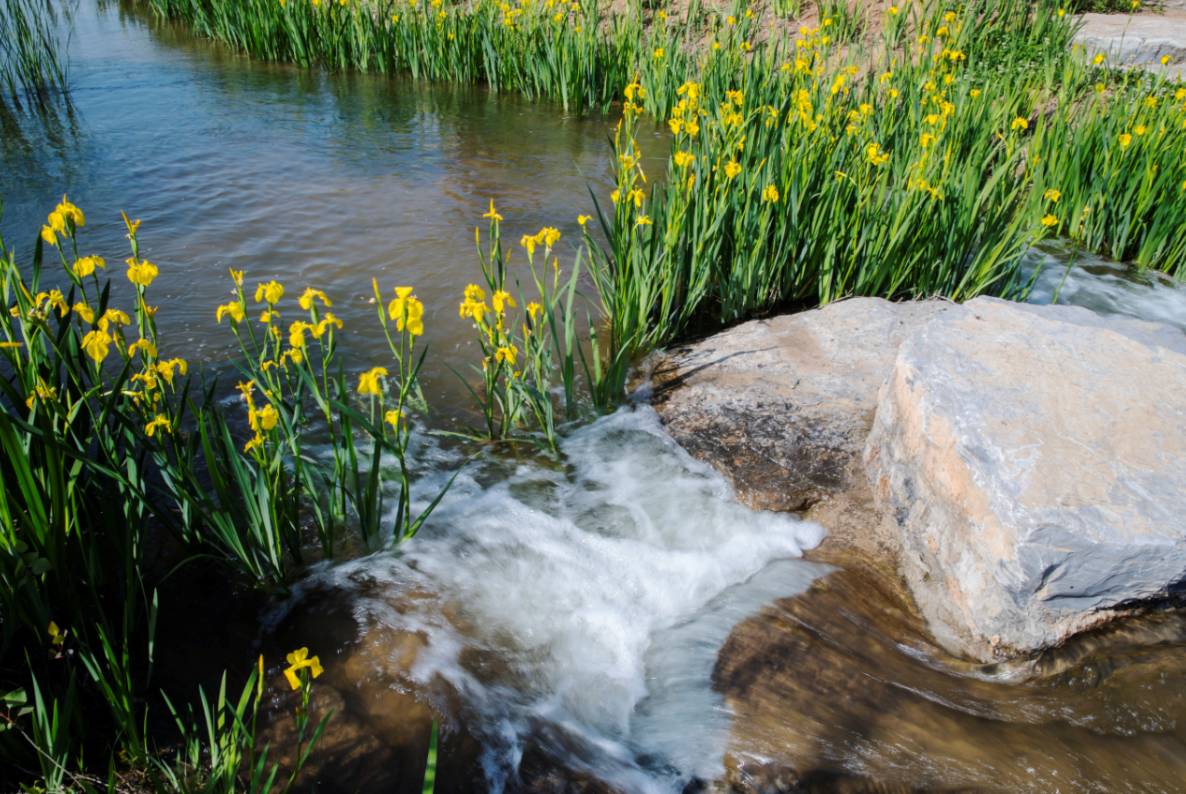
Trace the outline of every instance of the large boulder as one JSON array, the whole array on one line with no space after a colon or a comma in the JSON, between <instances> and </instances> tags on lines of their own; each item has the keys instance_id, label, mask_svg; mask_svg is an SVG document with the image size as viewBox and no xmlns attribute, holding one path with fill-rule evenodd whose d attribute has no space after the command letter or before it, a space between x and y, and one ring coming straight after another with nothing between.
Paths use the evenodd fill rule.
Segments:
<instances>
[{"instance_id":1,"label":"large boulder","mask_svg":"<svg viewBox=\"0 0 1186 794\"><path fill-rule=\"evenodd\" d=\"M1186 579L1186 335L1167 326L1096 314L1074 307L1030 306L981 297L935 316L903 341L888 380L882 389L864 457L877 501L892 516L900 531L900 565L910 590L936 638L948 648L983 660L1046 648L1138 604L1175 595Z\"/></svg>"},{"instance_id":2,"label":"large boulder","mask_svg":"<svg viewBox=\"0 0 1186 794\"><path fill-rule=\"evenodd\" d=\"M694 343L670 350L654 369L654 405L670 434L695 457L716 467L731 481L740 499L757 510L802 510L864 482L860 458L873 418L879 388L888 376L903 338L920 325L953 305L942 301L895 303L873 298L855 298L805 312L748 322Z\"/></svg>"}]
</instances>

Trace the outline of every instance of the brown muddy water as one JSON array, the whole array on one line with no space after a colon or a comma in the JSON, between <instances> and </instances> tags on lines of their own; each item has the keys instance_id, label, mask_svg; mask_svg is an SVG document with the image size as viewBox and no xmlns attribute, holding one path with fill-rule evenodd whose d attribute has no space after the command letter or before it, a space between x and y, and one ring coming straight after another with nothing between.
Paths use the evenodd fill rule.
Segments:
<instances>
[{"instance_id":1,"label":"brown muddy water","mask_svg":"<svg viewBox=\"0 0 1186 794\"><path fill-rule=\"evenodd\" d=\"M676 448L647 407L635 405L566 434L559 459L483 456L473 462L425 434L414 447L425 495L463 464L456 485L418 537L397 550L312 569L288 597L211 610L197 618L223 642L223 657L267 655L276 718L267 735L282 747L289 701L279 674L283 652L305 644L327 668L315 689L315 709L335 713L304 783L319 791L419 791L430 724L443 721L438 791L677 791L730 786L762 791L1186 791L1186 618L1170 610L1091 635L1041 659L1001 668L969 665L938 650L897 591L874 577L809 561L826 527L739 506L718 476ZM608 136L612 122L473 88L428 87L390 78L328 75L250 61L114 6L82 3L71 48L75 121L6 131L0 146L0 233L27 252L44 215L64 191L88 212L87 249L122 262L121 208L143 220L144 253L162 268L154 286L165 355L181 355L214 371L227 366L233 339L213 322L213 307L229 295L228 267L247 270L249 282L277 277L294 292L316 285L330 294L347 325L346 355L367 367L385 348L371 321L370 282L412 284L428 306L430 424L441 427L466 414L464 390L451 372L474 361L468 328L455 314L461 288L477 274L472 234L490 198L507 219L507 241L547 224L576 239L575 217L608 191ZM1186 289L1091 258L1064 269L1071 253L1054 247L1031 256L1046 265L1034 297L1186 324ZM193 648L192 661L218 654Z\"/></svg>"}]
</instances>

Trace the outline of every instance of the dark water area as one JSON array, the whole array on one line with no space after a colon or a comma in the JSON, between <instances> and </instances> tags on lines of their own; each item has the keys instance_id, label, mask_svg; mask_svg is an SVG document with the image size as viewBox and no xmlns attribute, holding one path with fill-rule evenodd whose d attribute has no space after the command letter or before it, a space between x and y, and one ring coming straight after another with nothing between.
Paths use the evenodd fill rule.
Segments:
<instances>
[{"instance_id":1,"label":"dark water area","mask_svg":"<svg viewBox=\"0 0 1186 794\"><path fill-rule=\"evenodd\" d=\"M444 719L438 791L680 791L728 777L755 790L1186 791L1186 619L1171 611L1084 638L1025 667L986 668L946 657L895 591L856 573L802 559L828 528L740 506L720 477L675 446L649 408L634 406L566 434L558 461L485 456L468 465L421 534L397 550L314 568L289 597L244 599L183 626L162 626L161 642L214 669L264 652L274 690L269 740L286 747L285 714L292 704L279 673L284 652L306 644L325 664L313 707L336 712L305 782L311 791L418 791L433 716ZM58 125L28 121L0 139L0 234L27 259L44 216L65 192L88 213L83 252L106 256L119 296L126 248L120 209L141 220L142 253L161 267L149 299L160 306L161 352L219 372L234 356L234 337L214 320L215 305L231 299L230 267L247 271L248 286L278 278L293 299L309 285L327 291L346 325L342 352L359 368L387 361L370 286L412 285L427 307L427 394L437 422L465 415L468 397L453 372L478 362L471 328L456 315L462 288L479 277L473 234L491 199L503 216L513 269L525 263L515 241L547 224L561 229L562 266L570 264L581 214L610 191L612 118L579 115L476 87L425 86L401 78L308 71L250 60L127 7L82 3L69 50L74 117ZM1045 266L1032 297L1186 325L1186 292L1177 284L1057 247L1031 252L1029 263ZM459 450L418 437L413 454L429 495L465 462ZM195 677L182 659L161 674L181 686ZM658 175L666 139L653 134L648 172ZM191 653L184 643L189 632L226 639ZM213 576L192 587L218 588Z\"/></svg>"}]
</instances>

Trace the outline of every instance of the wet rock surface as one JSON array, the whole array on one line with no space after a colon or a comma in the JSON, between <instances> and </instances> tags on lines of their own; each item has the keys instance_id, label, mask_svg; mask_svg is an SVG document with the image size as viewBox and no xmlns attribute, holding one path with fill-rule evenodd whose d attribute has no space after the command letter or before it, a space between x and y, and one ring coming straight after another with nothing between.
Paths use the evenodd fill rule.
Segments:
<instances>
[{"instance_id":1,"label":"wet rock surface","mask_svg":"<svg viewBox=\"0 0 1186 794\"><path fill-rule=\"evenodd\" d=\"M655 369L657 411L676 440L731 479L741 499L758 508L803 511L830 531L814 558L869 570L906 585L933 634L949 651L982 661L1048 648L1129 608L1175 596L1186 578L1186 480L1186 337L1177 328L1069 307L1033 306L982 298L960 306L937 302L891 304L881 300L852 300L796 315L752 322L671 352Z\"/></svg>"},{"instance_id":2,"label":"wet rock surface","mask_svg":"<svg viewBox=\"0 0 1186 794\"><path fill-rule=\"evenodd\" d=\"M481 745L466 729L456 694L443 687L427 687L414 684L407 675L427 643L422 634L378 627L359 637L357 621L344 605L350 603L338 589L325 587L304 595L299 606L278 625L265 644L265 658L276 660L293 648L307 646L320 655L326 671L314 683L310 705L310 730L328 714L330 721L297 781L297 791L340 792L421 792L434 719L440 725L436 792L468 792L485 789L485 779L480 761ZM268 704L262 735L286 774L294 762L297 737L293 713L299 704L296 693L290 692L279 672L283 665L271 665L266 681L275 695Z\"/></svg>"},{"instance_id":3,"label":"wet rock surface","mask_svg":"<svg viewBox=\"0 0 1186 794\"><path fill-rule=\"evenodd\" d=\"M728 790L750 792L1068 791L1176 791L1186 777L1186 757L1180 752L1186 737L1186 650L1176 644L1186 637L1186 617L1179 611L1162 612L1079 637L1065 647L1017 665L972 665L948 655L931 641L925 626L892 584L855 571L839 570L816 582L804 595L779 600L736 627L720 653L713 680L735 714L726 763Z\"/></svg>"},{"instance_id":4,"label":"wet rock surface","mask_svg":"<svg viewBox=\"0 0 1186 794\"><path fill-rule=\"evenodd\" d=\"M733 714L723 787L732 791L1175 791L1186 777L1186 612L1172 604L1185 569L1186 513L1186 337L1179 329L1066 307L1038 307L979 298L962 306L851 301L793 317L750 323L671 352L655 372L657 410L678 441L732 479L742 499L757 507L798 507L829 530L829 538L806 556L842 566L796 596L779 599L734 627L718 656L712 679ZM813 420L826 423L831 477L791 470Z\"/></svg>"},{"instance_id":5,"label":"wet rock surface","mask_svg":"<svg viewBox=\"0 0 1186 794\"><path fill-rule=\"evenodd\" d=\"M1168 326L1118 317L1103 317L1076 307L1036 307L981 297L949 311L921 327L902 344L890 378L882 390L865 457L877 500L900 527L900 567L933 633L948 648L982 659L1048 648L1132 605L1173 596L1186 578L1186 337Z\"/></svg>"}]
</instances>

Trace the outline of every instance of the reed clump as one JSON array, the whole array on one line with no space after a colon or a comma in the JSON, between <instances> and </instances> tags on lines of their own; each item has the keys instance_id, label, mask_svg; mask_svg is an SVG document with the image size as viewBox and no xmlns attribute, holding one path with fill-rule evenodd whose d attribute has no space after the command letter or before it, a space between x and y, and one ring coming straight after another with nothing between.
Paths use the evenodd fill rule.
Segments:
<instances>
[{"instance_id":1,"label":"reed clump","mask_svg":"<svg viewBox=\"0 0 1186 794\"><path fill-rule=\"evenodd\" d=\"M770 41L750 50L745 34L721 37L669 99L654 104L651 92L666 90L643 73L623 91L623 114L613 140L618 182L600 216L607 244L586 240L614 351L625 361L691 331L702 331L783 308L819 305L855 294L907 299L942 295L959 301L985 293L1022 299L1029 288L1019 265L1026 250L1048 236L1063 235L1092 250L1181 276L1186 242L1174 224L1186 209L1186 166L1179 155L1186 140L1186 89L1158 77L1108 68L1071 47L1074 26L1056 3L972 2L953 7L937 2L891 6L885 13L885 47L870 61L838 47L831 18L801 29L794 41ZM644 172L636 137L651 113L659 116L671 135L671 153L661 181Z\"/></svg>"},{"instance_id":2,"label":"reed clump","mask_svg":"<svg viewBox=\"0 0 1186 794\"><path fill-rule=\"evenodd\" d=\"M130 254L118 265L85 247L86 213L64 197L43 224L31 261L18 264L15 250L0 241L0 527L0 653L6 673L0 739L5 768L38 778L47 790L119 787L134 779L163 790L270 791L289 788L326 724L309 716L309 688L323 667L305 648L289 654L283 678L298 695L295 765L282 770L254 740L256 719L271 673L261 656L236 699L228 697L225 675L213 701L199 690L196 705L177 705L155 688L153 673L157 616L184 614L180 605L160 603L165 573L149 550L172 547L175 565L200 557L219 561L232 586L281 592L312 557L325 559L349 550L389 547L416 533L444 493L413 511L408 451L415 415L425 408L418 384L424 309L409 287L397 287L378 303L378 324L389 343L390 359L350 371L337 358L338 337L345 331L328 294L310 286L294 297L276 280L247 286L246 273L230 272L236 299L211 311L211 321L227 325L239 344L237 399L228 404L214 382L204 383L160 333L151 289L161 270L140 253L140 222L124 216ZM150 714L173 716L178 735L162 744L147 730ZM113 277L126 298L120 306L113 297Z\"/></svg>"}]
</instances>

